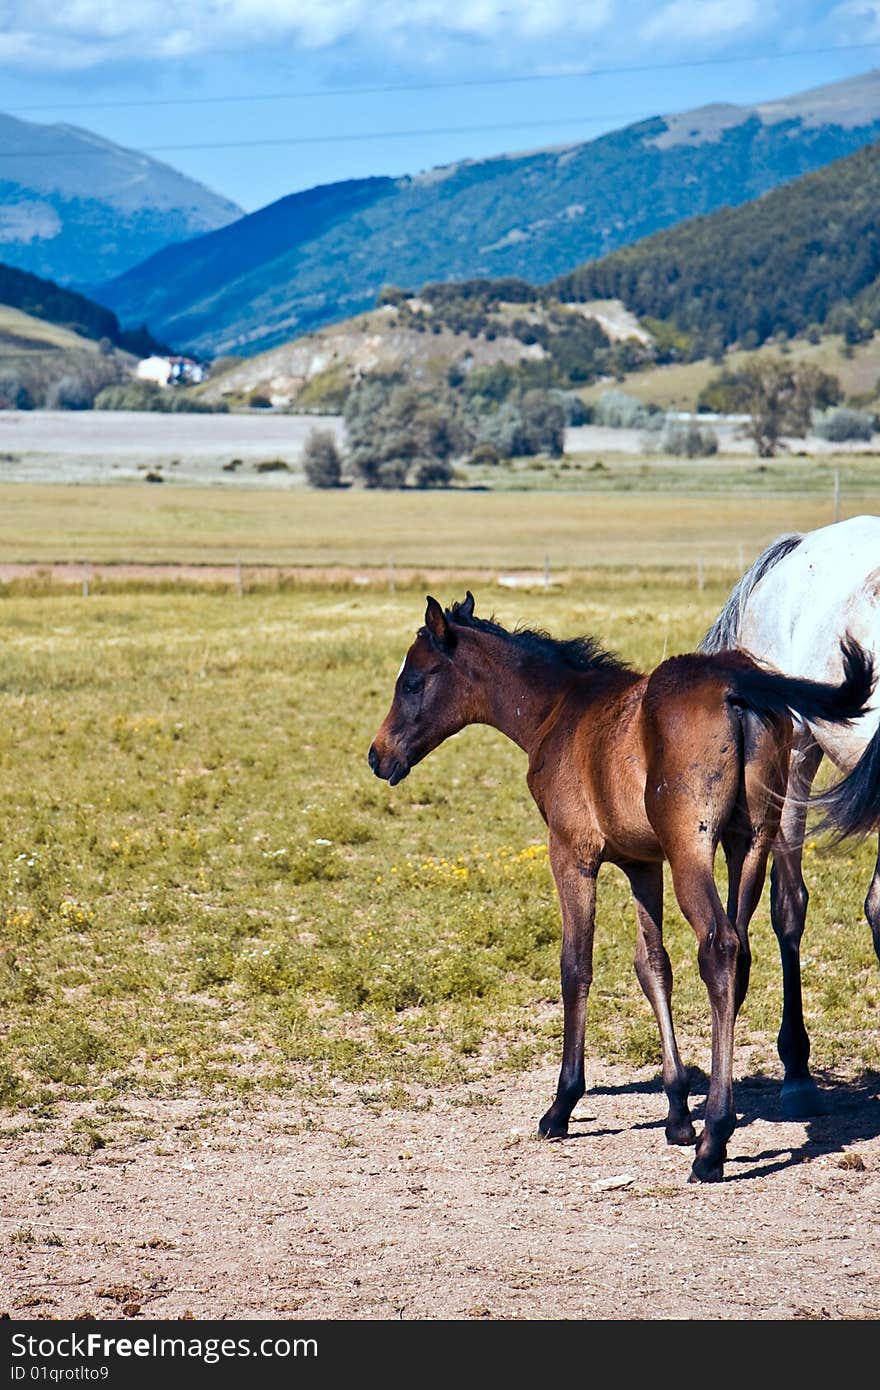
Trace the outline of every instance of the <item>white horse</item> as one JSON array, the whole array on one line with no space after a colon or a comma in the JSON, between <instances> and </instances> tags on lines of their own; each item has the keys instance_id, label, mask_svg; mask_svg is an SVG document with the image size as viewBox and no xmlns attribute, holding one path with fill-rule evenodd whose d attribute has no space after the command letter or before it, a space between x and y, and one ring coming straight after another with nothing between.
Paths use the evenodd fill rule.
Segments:
<instances>
[{"instance_id":1,"label":"white horse","mask_svg":"<svg viewBox=\"0 0 880 1390\"><path fill-rule=\"evenodd\" d=\"M764 551L736 585L700 648L709 652L737 646L788 675L835 683L842 678L841 641L848 634L874 656L875 670L880 670L880 516L864 515L807 533L782 535ZM784 1067L782 1112L793 1119L821 1112L823 1106L808 1066L810 1046L803 1018L799 959L808 899L801 866L809 793L824 754L847 775L829 792L812 800L824 808L825 824L839 838L880 830L880 712L875 707L849 727L796 723L785 806L773 852L771 879L771 917L782 959L784 1003L777 1048ZM880 959L880 846L864 909Z\"/></svg>"}]
</instances>

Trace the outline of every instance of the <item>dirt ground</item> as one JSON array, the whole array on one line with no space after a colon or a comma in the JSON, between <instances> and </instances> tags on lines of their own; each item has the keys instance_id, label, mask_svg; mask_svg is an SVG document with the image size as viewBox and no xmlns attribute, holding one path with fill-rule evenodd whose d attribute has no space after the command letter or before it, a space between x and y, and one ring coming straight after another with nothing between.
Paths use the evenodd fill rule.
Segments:
<instances>
[{"instance_id":1,"label":"dirt ground","mask_svg":"<svg viewBox=\"0 0 880 1390\"><path fill-rule=\"evenodd\" d=\"M548 1143L535 1137L535 1122L553 1094L555 1067L508 1078L494 1097L486 1085L422 1093L408 1109L384 1107L376 1093L341 1084L311 1099L210 1103L183 1095L171 1102L127 1096L109 1126L93 1106L66 1104L37 1130L10 1115L0 1131L0 1313L19 1319L91 1317L105 1318L451 1319L734 1320L873 1319L880 1315L880 1107L877 1079L825 1078L828 1114L811 1122L782 1122L776 1077L752 1075L744 1051L739 1052L736 1098L739 1117L722 1185L688 1185L692 1151L668 1148L663 1135L664 1100L654 1072L613 1069L593 1063L568 1141ZM701 1115L705 1084L694 1086L695 1113Z\"/></svg>"}]
</instances>

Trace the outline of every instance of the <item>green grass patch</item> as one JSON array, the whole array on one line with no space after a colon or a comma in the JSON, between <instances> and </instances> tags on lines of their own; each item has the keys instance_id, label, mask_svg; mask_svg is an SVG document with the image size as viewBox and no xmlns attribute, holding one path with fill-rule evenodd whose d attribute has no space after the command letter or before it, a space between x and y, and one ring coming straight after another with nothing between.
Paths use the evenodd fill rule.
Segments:
<instances>
[{"instance_id":1,"label":"green grass patch","mask_svg":"<svg viewBox=\"0 0 880 1390\"><path fill-rule=\"evenodd\" d=\"M72 1096L108 1100L134 1087L158 1093L188 1085L209 1093L302 1087L330 1074L356 1080L388 1106L409 1105L413 1085L460 1080L478 1087L491 1075L558 1055L561 1024L558 976L559 913L540 819L527 794L523 754L491 729L471 728L436 751L397 789L378 782L367 769L366 750L386 710L401 657L424 614L422 589L378 595L315 587L248 594L242 601L211 592L9 596L0 607L5 649L0 685L0 1106L20 1107ZM817 1067L880 1066L876 1019L880 981L860 907L872 867L871 845L807 854L812 903L804 953L805 1001ZM590 632L644 668L694 645L717 611L726 587L713 581L698 593L691 574L625 570L572 582L563 592L514 593L489 585L478 591L478 611L547 628L560 636ZM634 916L623 875L607 868L600 879L595 980L589 1008L588 1047L595 1057L643 1067L660 1058L653 1018L633 976ZM753 928L755 965L740 1029L764 1064L773 1068L781 999L780 968L764 899ZM667 941L675 973L674 1011L682 1036L708 1045L709 1014L692 937L668 892Z\"/></svg>"}]
</instances>

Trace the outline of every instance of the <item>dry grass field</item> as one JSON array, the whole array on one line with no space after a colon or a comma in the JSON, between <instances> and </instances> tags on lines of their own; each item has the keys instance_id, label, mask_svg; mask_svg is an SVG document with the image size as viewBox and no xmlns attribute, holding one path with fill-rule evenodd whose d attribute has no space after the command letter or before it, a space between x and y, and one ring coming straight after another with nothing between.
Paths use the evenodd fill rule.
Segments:
<instances>
[{"instance_id":1,"label":"dry grass field","mask_svg":"<svg viewBox=\"0 0 880 1390\"><path fill-rule=\"evenodd\" d=\"M483 572L508 568L543 569L547 558L553 571L599 567L694 568L699 562L730 579L780 532L815 528L834 520L834 499L828 482L822 491L695 493L411 491L401 492L217 489L140 485L114 487L16 484L0 487L0 562L61 562L181 564L233 564L384 569L391 559L400 568ZM842 492L841 517L877 509L880 488L853 485Z\"/></svg>"}]
</instances>

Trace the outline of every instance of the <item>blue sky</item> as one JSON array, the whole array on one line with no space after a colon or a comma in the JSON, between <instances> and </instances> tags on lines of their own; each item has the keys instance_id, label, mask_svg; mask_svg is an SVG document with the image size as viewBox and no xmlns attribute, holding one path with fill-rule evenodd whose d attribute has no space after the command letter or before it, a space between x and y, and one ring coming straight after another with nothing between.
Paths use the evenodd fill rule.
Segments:
<instances>
[{"instance_id":1,"label":"blue sky","mask_svg":"<svg viewBox=\"0 0 880 1390\"><path fill-rule=\"evenodd\" d=\"M658 0L445 0L198 0L188 6L141 0L7 0L0 8L0 109L33 121L75 123L125 145L148 151L252 210L297 189L345 178L414 172L456 160L586 139L637 119L718 101L749 102L782 96L880 66L880 0Z\"/></svg>"}]
</instances>

